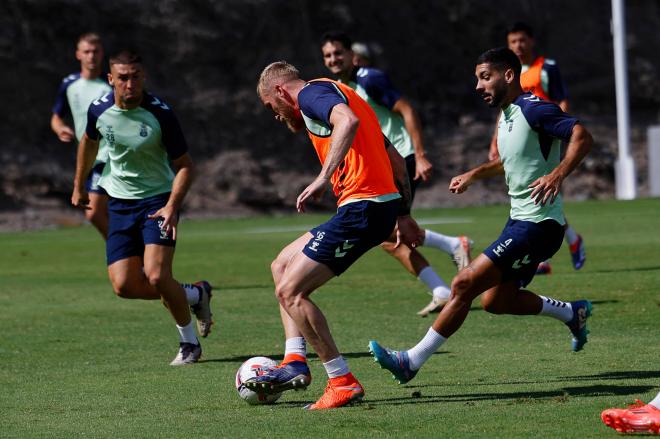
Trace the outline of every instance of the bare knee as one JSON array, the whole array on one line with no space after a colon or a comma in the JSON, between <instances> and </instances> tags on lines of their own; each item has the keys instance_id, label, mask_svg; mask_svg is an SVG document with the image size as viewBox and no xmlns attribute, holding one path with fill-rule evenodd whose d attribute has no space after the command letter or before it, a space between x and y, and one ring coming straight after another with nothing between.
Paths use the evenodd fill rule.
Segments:
<instances>
[{"instance_id":1,"label":"bare knee","mask_svg":"<svg viewBox=\"0 0 660 439\"><path fill-rule=\"evenodd\" d=\"M459 300L472 303L471 302L476 295L475 295L473 290L474 284L472 273L470 270L461 270L453 279L451 285L451 295Z\"/></svg>"},{"instance_id":2,"label":"bare knee","mask_svg":"<svg viewBox=\"0 0 660 439\"><path fill-rule=\"evenodd\" d=\"M276 285L278 284L284 273L286 268L286 263L283 259L278 257L272 261L271 266L270 266L273 279Z\"/></svg>"},{"instance_id":3,"label":"bare knee","mask_svg":"<svg viewBox=\"0 0 660 439\"><path fill-rule=\"evenodd\" d=\"M284 281L279 283L276 287L275 291L276 297L281 306L287 309L297 306L302 298L302 292L298 289L294 283Z\"/></svg>"},{"instance_id":4,"label":"bare knee","mask_svg":"<svg viewBox=\"0 0 660 439\"><path fill-rule=\"evenodd\" d=\"M484 310L487 312L494 314L505 314L506 310L502 303L495 297L487 295L482 298L481 303Z\"/></svg>"},{"instance_id":5,"label":"bare knee","mask_svg":"<svg viewBox=\"0 0 660 439\"><path fill-rule=\"evenodd\" d=\"M123 298L128 298L132 297L131 290L132 292L129 282L124 278L122 279L111 279L112 284L114 292L118 297Z\"/></svg>"}]
</instances>

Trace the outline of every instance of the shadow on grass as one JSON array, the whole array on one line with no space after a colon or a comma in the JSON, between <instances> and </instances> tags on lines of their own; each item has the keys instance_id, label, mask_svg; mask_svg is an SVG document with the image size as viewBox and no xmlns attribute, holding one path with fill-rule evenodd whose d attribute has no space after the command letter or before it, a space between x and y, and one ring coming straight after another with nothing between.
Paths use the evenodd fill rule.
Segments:
<instances>
[{"instance_id":1,"label":"shadow on grass","mask_svg":"<svg viewBox=\"0 0 660 439\"><path fill-rule=\"evenodd\" d=\"M593 270L589 273L608 273L625 272L648 271L656 271L660 270L660 266L643 266L645 267L623 268L605 269L597 270Z\"/></svg>"},{"instance_id":2,"label":"shadow on grass","mask_svg":"<svg viewBox=\"0 0 660 439\"><path fill-rule=\"evenodd\" d=\"M552 383L571 381L596 381L611 380L620 381L624 379L651 379L660 378L660 371L611 371L590 375L563 376L555 378L536 381L511 381L489 382L481 382L466 384L465 383L459 384L452 383L442 384L408 385L403 388L418 389L438 387L456 387L468 385L475 387L482 386L509 385Z\"/></svg>"},{"instance_id":3,"label":"shadow on grass","mask_svg":"<svg viewBox=\"0 0 660 439\"><path fill-rule=\"evenodd\" d=\"M599 397L615 395L619 396L636 395L655 389L655 386L643 385L628 386L614 385L594 385L581 387L565 387L557 390L525 392L502 392L465 394L434 396L425 396L418 392L414 392L415 396L378 399L368 399L367 403L377 405L394 405L430 403L463 402L497 400L513 400L519 403L538 402L534 400L556 399L560 402L570 397Z\"/></svg>"},{"instance_id":4,"label":"shadow on grass","mask_svg":"<svg viewBox=\"0 0 660 439\"><path fill-rule=\"evenodd\" d=\"M226 363L243 362L257 355L240 355L238 356L209 359L201 359L198 363ZM341 355L345 358L372 358L372 355L367 351L362 352L356 352L342 353ZM283 359L283 353L277 354L258 355L261 356L265 356L279 362ZM318 355L314 353L307 353L307 359L318 359ZM448 354L450 351L440 351L433 354L436 355Z\"/></svg>"}]
</instances>

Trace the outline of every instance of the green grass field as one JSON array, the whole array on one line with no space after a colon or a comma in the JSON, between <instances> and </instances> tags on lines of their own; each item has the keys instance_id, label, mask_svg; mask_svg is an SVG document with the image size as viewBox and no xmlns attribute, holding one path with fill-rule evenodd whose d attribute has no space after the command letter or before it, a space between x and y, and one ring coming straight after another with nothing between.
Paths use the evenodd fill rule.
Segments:
<instances>
[{"instance_id":1,"label":"green grass field","mask_svg":"<svg viewBox=\"0 0 660 439\"><path fill-rule=\"evenodd\" d=\"M273 406L251 407L237 397L233 377L242 361L257 354L280 358L284 345L269 269L270 262L283 246L330 215L299 215L232 220L188 221L180 225L175 274L180 281L210 280L217 288L214 331L203 343L205 361L191 367L174 368L167 365L176 353L178 338L173 322L160 303L118 299L112 292L105 270L103 242L91 227L0 235L0 438L48 437L376 437L615 437L616 433L603 425L598 415L605 407L624 406L637 398L648 402L660 389L660 199L629 202L586 202L567 205L567 216L586 241L588 261L580 273L573 270L565 244L553 260L553 275L536 278L529 288L539 293L566 300L589 298L594 304L590 341L581 353L571 353L569 331L558 321L544 317L493 316L479 309L477 300L464 326L430 360L411 383L401 387L367 355L367 340L374 338L392 348L408 348L425 333L432 320L417 317L414 313L430 300L423 286L378 249L371 251L343 275L312 295L326 314L337 343L367 392L363 405L326 412L305 412L300 406L318 399L326 383L321 362L313 356L310 364L315 380L306 392L288 392ZM470 234L478 252L497 237L509 211L505 206L496 207L415 211L417 219L437 223L428 227L449 234ZM447 281L455 273L449 258L435 249L421 249Z\"/></svg>"}]
</instances>

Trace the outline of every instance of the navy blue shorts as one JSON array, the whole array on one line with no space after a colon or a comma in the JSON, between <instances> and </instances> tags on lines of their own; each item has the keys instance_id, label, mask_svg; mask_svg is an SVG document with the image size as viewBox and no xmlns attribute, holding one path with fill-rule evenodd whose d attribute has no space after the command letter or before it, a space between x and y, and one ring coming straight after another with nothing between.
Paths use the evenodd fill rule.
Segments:
<instances>
[{"instance_id":1,"label":"navy blue shorts","mask_svg":"<svg viewBox=\"0 0 660 439\"><path fill-rule=\"evenodd\" d=\"M491 259L502 272L502 281L518 280L523 288L529 284L535 275L538 264L550 258L558 251L561 246L564 234L564 227L555 220L550 219L537 223L519 220L512 220L510 217L499 238L484 251L485 255Z\"/></svg>"},{"instance_id":2,"label":"navy blue shorts","mask_svg":"<svg viewBox=\"0 0 660 439\"><path fill-rule=\"evenodd\" d=\"M416 180L414 179L416 171L416 159L414 153L405 158L406 167L408 175L411 193L411 204L414 199L417 186L420 184L421 179Z\"/></svg>"},{"instance_id":3,"label":"navy blue shorts","mask_svg":"<svg viewBox=\"0 0 660 439\"><path fill-rule=\"evenodd\" d=\"M107 192L102 187L98 185L99 180L105 167L105 163L97 163L92 169L86 181L86 189L88 193L90 192L97 193L103 195L107 195Z\"/></svg>"},{"instance_id":4,"label":"navy blue shorts","mask_svg":"<svg viewBox=\"0 0 660 439\"><path fill-rule=\"evenodd\" d=\"M328 266L337 277L350 267L356 260L370 249L380 244L390 236L394 229L396 223L400 199L386 202L361 201L350 203L340 207L331 219L310 231L314 235L303 249L303 253L311 259Z\"/></svg>"},{"instance_id":5,"label":"navy blue shorts","mask_svg":"<svg viewBox=\"0 0 660 439\"><path fill-rule=\"evenodd\" d=\"M143 199L135 200L127 200L110 197L108 202L109 220L108 238L106 244L106 252L107 266L119 260L134 256L143 256L145 244L155 244L174 247L176 243L172 237L160 229L161 218L149 219L149 215L166 205L170 194L165 193Z\"/></svg>"}]
</instances>

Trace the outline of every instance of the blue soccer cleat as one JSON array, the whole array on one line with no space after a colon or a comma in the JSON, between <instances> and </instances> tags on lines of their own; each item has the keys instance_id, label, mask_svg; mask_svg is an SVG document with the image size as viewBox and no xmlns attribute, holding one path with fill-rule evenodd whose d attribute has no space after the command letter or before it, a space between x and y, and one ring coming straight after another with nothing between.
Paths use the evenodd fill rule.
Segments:
<instances>
[{"instance_id":1,"label":"blue soccer cleat","mask_svg":"<svg viewBox=\"0 0 660 439\"><path fill-rule=\"evenodd\" d=\"M393 374L393 378L401 384L405 384L414 378L417 373L417 370L412 370L409 365L409 359L406 351L396 351L385 348L379 345L376 341L373 340L369 342L369 351L374 357L376 362L383 368L389 371Z\"/></svg>"},{"instance_id":2,"label":"blue soccer cleat","mask_svg":"<svg viewBox=\"0 0 660 439\"><path fill-rule=\"evenodd\" d=\"M582 237L578 234L578 240L572 245L570 245L570 251L573 265L575 270L578 270L582 268L586 260L586 253Z\"/></svg>"},{"instance_id":3,"label":"blue soccer cleat","mask_svg":"<svg viewBox=\"0 0 660 439\"><path fill-rule=\"evenodd\" d=\"M587 328L587 319L592 315L592 303L585 300L579 300L581 301L570 302L573 310L573 318L569 321L565 323L568 327L573 335L572 344L572 350L576 352L580 351L587 342L587 334L589 334L589 330Z\"/></svg>"},{"instance_id":4,"label":"blue soccer cleat","mask_svg":"<svg viewBox=\"0 0 660 439\"><path fill-rule=\"evenodd\" d=\"M269 370L262 375L249 379L243 383L249 389L257 393L274 394L289 390L303 390L307 388L311 382L311 374L306 362L300 361L293 361L284 365L275 367Z\"/></svg>"}]
</instances>

